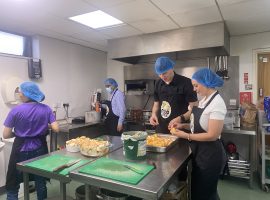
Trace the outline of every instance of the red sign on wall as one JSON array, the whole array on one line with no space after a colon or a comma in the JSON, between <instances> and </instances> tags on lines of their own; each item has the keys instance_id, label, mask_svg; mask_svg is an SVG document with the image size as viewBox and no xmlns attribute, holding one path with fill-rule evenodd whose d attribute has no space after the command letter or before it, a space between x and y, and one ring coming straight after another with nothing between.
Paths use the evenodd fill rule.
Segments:
<instances>
[{"instance_id":1,"label":"red sign on wall","mask_svg":"<svg viewBox=\"0 0 270 200\"><path fill-rule=\"evenodd\" d=\"M244 84L248 84L248 73L244 73Z\"/></svg>"},{"instance_id":2,"label":"red sign on wall","mask_svg":"<svg viewBox=\"0 0 270 200\"><path fill-rule=\"evenodd\" d=\"M252 92L240 92L240 104L242 104L242 102L252 103Z\"/></svg>"}]
</instances>

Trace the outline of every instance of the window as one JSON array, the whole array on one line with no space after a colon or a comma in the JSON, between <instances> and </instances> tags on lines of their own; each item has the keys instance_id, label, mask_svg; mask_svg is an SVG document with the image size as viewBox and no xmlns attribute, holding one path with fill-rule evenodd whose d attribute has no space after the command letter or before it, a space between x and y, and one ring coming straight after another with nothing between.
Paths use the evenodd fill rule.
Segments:
<instances>
[{"instance_id":1,"label":"window","mask_svg":"<svg viewBox=\"0 0 270 200\"><path fill-rule=\"evenodd\" d=\"M25 40L26 38L22 36L8 33L0 31L0 53L11 54L15 55L24 56L24 52Z\"/></svg>"}]
</instances>

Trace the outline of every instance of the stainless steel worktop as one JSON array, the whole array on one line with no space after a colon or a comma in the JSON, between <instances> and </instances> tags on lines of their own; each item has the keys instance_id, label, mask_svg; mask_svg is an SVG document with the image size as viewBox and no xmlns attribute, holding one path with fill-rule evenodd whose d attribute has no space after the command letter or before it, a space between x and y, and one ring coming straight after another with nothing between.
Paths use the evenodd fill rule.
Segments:
<instances>
[{"instance_id":1,"label":"stainless steel worktop","mask_svg":"<svg viewBox=\"0 0 270 200\"><path fill-rule=\"evenodd\" d=\"M51 151L56 150L58 146L64 146L66 141L76 137L85 136L90 138L94 138L103 135L107 135L108 133L103 122L80 123L78 124L66 123L68 122L64 121L64 123L59 122L59 128L60 132L58 133L51 133L50 142L50 147Z\"/></svg>"},{"instance_id":2,"label":"stainless steel worktop","mask_svg":"<svg viewBox=\"0 0 270 200\"><path fill-rule=\"evenodd\" d=\"M29 179L28 174L33 174L41 176L52 179L58 180L60 183L60 189L61 199L64 200L66 199L66 183L69 183L71 180L70 176L66 175L68 176L63 175L53 172L51 172L39 169L30 167L25 165L27 163L43 158L53 155L60 155L67 156L84 159L85 160L89 160L89 162L91 162L96 159L98 158L94 157L87 157L83 156L80 152L76 153L67 152L65 148L62 150L56 151L45 155L28 160L23 162L17 163L17 169L23 172L24 180L24 198L25 200L29 200L29 190L28 185ZM110 147L109 153L113 152L122 147L123 145L121 140L120 137L116 136L109 136L105 135L100 137L104 139L104 140L108 140L112 145Z\"/></svg>"},{"instance_id":3,"label":"stainless steel worktop","mask_svg":"<svg viewBox=\"0 0 270 200\"><path fill-rule=\"evenodd\" d=\"M239 128L227 129L223 129L222 133L226 133L241 134L255 136L256 136L257 130L257 126L255 125L256 126L248 127L242 127L242 126Z\"/></svg>"},{"instance_id":4,"label":"stainless steel worktop","mask_svg":"<svg viewBox=\"0 0 270 200\"><path fill-rule=\"evenodd\" d=\"M99 122L94 122L90 123L86 123L74 124L70 123L60 124L59 126L60 132L64 132L69 133L70 131L70 130L86 127L93 126L101 123Z\"/></svg>"},{"instance_id":5,"label":"stainless steel worktop","mask_svg":"<svg viewBox=\"0 0 270 200\"><path fill-rule=\"evenodd\" d=\"M148 164L153 164L157 167L152 171L141 181L137 185L133 185L112 180L104 178L79 173L80 168L74 170L70 172L70 176L72 179L86 184L86 190L89 190L89 186L99 187L130 195L149 200L159 199L164 192L165 192L174 176L181 171L182 168L185 167L185 163L189 160L191 153L189 146L187 141L179 139L179 142L171 149L166 153L155 153L147 152L147 158L143 161L135 161L127 160L123 154L123 148L119 149L105 156L112 159L121 160L125 160L131 162L141 163ZM89 199L88 195L85 199Z\"/></svg>"}]
</instances>

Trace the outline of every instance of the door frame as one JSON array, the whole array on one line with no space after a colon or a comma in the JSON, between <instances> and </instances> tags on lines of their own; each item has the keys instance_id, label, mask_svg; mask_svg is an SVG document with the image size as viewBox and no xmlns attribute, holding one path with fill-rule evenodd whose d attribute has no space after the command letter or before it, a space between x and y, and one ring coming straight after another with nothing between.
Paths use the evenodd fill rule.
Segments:
<instances>
[{"instance_id":1,"label":"door frame","mask_svg":"<svg viewBox=\"0 0 270 200\"><path fill-rule=\"evenodd\" d=\"M253 79L254 85L254 89L252 90L256 93L253 95L253 99L256 101L254 102L258 101L258 79L257 81L258 77L258 54L263 53L269 53L270 55L270 47L265 47L267 48L263 48L253 49L252 52L252 64L253 62L252 66L253 66L255 70L254 71L255 75L254 73L254 81Z\"/></svg>"}]
</instances>

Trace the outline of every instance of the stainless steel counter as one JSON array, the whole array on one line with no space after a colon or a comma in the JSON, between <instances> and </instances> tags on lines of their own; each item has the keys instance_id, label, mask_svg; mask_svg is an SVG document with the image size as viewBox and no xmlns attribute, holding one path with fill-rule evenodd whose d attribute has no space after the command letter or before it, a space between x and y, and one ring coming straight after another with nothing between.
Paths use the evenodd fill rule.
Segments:
<instances>
[{"instance_id":1,"label":"stainless steel counter","mask_svg":"<svg viewBox=\"0 0 270 200\"><path fill-rule=\"evenodd\" d=\"M104 123L100 122L86 123L76 124L68 123L64 121L66 123L60 123L59 121L59 129L60 129L59 133L55 133L51 131L50 132L50 152L57 150L57 146L63 146L65 145L65 141L70 140L70 139L82 136L86 136L90 138L94 138L100 136L100 135L109 134L105 132L105 127Z\"/></svg>"},{"instance_id":2,"label":"stainless steel counter","mask_svg":"<svg viewBox=\"0 0 270 200\"><path fill-rule=\"evenodd\" d=\"M104 178L79 173L80 168L70 172L70 177L75 180L86 184L86 199L89 200L89 191L90 186L100 187L106 189L142 198L149 200L159 199L165 191L166 191L174 176L181 171L190 158L191 152L187 141L183 140L179 140L179 142L171 149L166 153L155 153L147 152L147 158L143 161L135 161L127 160L123 154L123 148L119 149L107 155L106 157L118 160L125 160L131 162L141 163L148 164L153 164L157 167L152 171L141 181L137 185L133 185L112 180Z\"/></svg>"},{"instance_id":3,"label":"stainless steel counter","mask_svg":"<svg viewBox=\"0 0 270 200\"><path fill-rule=\"evenodd\" d=\"M252 127L244 127L229 129L223 129L222 134L222 135L226 135L233 134L239 135L239 137L248 137L249 141L249 147L248 145L249 155L250 161L249 159L250 167L250 174L248 178L249 180L249 184L250 188L253 188L254 173L256 170L256 162L257 136L256 138L257 132L257 125L256 125ZM244 178L242 177L241 177L239 178Z\"/></svg>"},{"instance_id":4,"label":"stainless steel counter","mask_svg":"<svg viewBox=\"0 0 270 200\"><path fill-rule=\"evenodd\" d=\"M60 124L59 126L60 132L63 132L68 133L72 130L85 127L89 127L95 125L100 124L100 122L95 122L91 123L87 123L75 124L68 123L64 124Z\"/></svg>"},{"instance_id":5,"label":"stainless steel counter","mask_svg":"<svg viewBox=\"0 0 270 200\"><path fill-rule=\"evenodd\" d=\"M252 127L244 127L229 129L223 129L222 133L226 133L241 134L255 136L256 136L257 132L257 127L256 125Z\"/></svg>"},{"instance_id":6,"label":"stainless steel counter","mask_svg":"<svg viewBox=\"0 0 270 200\"><path fill-rule=\"evenodd\" d=\"M92 157L86 157L79 153L80 152L76 153L67 152L65 148L62 150L57 151L32 159L23 162L17 163L17 169L23 172L24 182L24 198L25 200L29 200L29 186L28 188L29 182L29 174L33 174L41 176L52 179L58 180L60 183L60 189L61 199L64 200L66 199L66 184L70 182L71 180L70 176L66 176L53 172L46 171L26 166L25 164L39 159L47 157L51 155L61 155L79 158L89 160L89 163L98 158ZM107 140L112 144L110 148L109 153L113 152L122 147L122 142L119 136L109 136L105 135L100 137L104 138L103 139Z\"/></svg>"}]
</instances>

